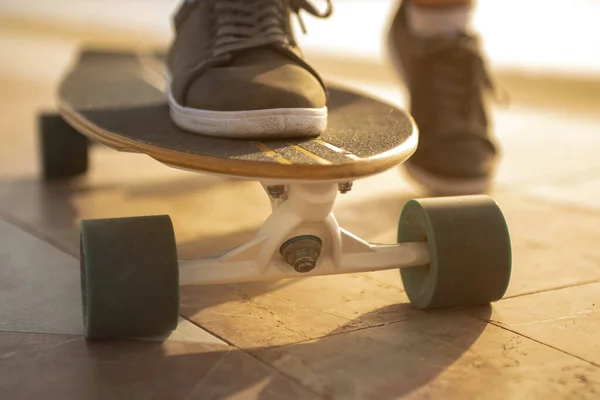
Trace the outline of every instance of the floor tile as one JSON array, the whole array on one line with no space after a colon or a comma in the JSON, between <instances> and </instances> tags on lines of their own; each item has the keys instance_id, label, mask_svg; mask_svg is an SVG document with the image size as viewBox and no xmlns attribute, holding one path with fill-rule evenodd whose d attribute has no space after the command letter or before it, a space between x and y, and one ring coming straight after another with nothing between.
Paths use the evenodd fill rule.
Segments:
<instances>
[{"instance_id":1,"label":"floor tile","mask_svg":"<svg viewBox=\"0 0 600 400\"><path fill-rule=\"evenodd\" d=\"M0 392L8 399L21 400L42 398L50 400L124 399L222 399L226 398L253 399L309 399L318 398L315 394L277 372L263 363L238 350L231 350L223 346L206 345L201 343L170 341L160 343L145 341L112 341L88 342L76 336L0 333Z\"/></svg>"},{"instance_id":2,"label":"floor tile","mask_svg":"<svg viewBox=\"0 0 600 400\"><path fill-rule=\"evenodd\" d=\"M459 313L429 313L426 317L412 319L379 327L330 336L323 339L270 349L257 349L252 352L284 373L294 377L317 392L335 399L430 399L434 398L455 399L564 399L568 398L593 399L600 395L600 368L513 333Z\"/></svg>"},{"instance_id":3,"label":"floor tile","mask_svg":"<svg viewBox=\"0 0 600 400\"><path fill-rule=\"evenodd\" d=\"M573 355L594 363L600 367L600 283L596 283L518 297L504 300L494 305L492 313L489 317L494 323L518 333ZM469 313L478 316L478 311L474 310Z\"/></svg>"},{"instance_id":4,"label":"floor tile","mask_svg":"<svg viewBox=\"0 0 600 400\"><path fill-rule=\"evenodd\" d=\"M181 313L214 334L243 349L262 346L275 346L303 341L324 336L333 331L349 331L379 325L387 321L396 321L413 317L419 313L408 305L406 296L400 288L369 278L367 273L335 276L310 278L269 283L257 283L210 286L188 286L182 288ZM361 318L362 315L389 305L394 305L385 313L371 314L369 318Z\"/></svg>"},{"instance_id":5,"label":"floor tile","mask_svg":"<svg viewBox=\"0 0 600 400\"><path fill-rule=\"evenodd\" d=\"M593 215L585 211L557 206L519 196L499 194L496 198L505 215L509 227L513 249L513 265L511 282L506 296L512 296L600 280L600 250L596 244L600 238L600 215Z\"/></svg>"},{"instance_id":6,"label":"floor tile","mask_svg":"<svg viewBox=\"0 0 600 400\"><path fill-rule=\"evenodd\" d=\"M595 178L581 179L573 177L572 182L559 183L552 185L533 187L526 192L534 198L542 200L549 203L562 205L567 207L580 208L592 210L600 210L600 179Z\"/></svg>"},{"instance_id":7,"label":"floor tile","mask_svg":"<svg viewBox=\"0 0 600 400\"><path fill-rule=\"evenodd\" d=\"M600 146L600 137L597 133L600 126L600 119L596 116L586 116L578 115L575 119L568 109L562 112L522 107L513 107L497 111L494 123L494 128L501 145L500 161L497 173L496 184L498 190L520 190L543 184L559 182L584 176L595 177L600 169L600 161L595 150Z\"/></svg>"},{"instance_id":8,"label":"floor tile","mask_svg":"<svg viewBox=\"0 0 600 400\"><path fill-rule=\"evenodd\" d=\"M43 241L0 219L0 292L0 331L40 332L72 334L81 334L83 330L83 321L81 307L79 261Z\"/></svg>"}]
</instances>

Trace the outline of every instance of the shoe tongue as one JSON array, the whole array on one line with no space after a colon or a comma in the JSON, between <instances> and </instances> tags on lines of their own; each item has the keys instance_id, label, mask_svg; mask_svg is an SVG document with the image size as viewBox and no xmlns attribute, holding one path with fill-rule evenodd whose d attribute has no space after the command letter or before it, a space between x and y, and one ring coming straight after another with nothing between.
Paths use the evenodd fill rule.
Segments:
<instances>
[{"instance_id":1,"label":"shoe tongue","mask_svg":"<svg viewBox=\"0 0 600 400\"><path fill-rule=\"evenodd\" d=\"M292 62L292 60L276 50L265 47L258 47L260 48L255 48L244 50L236 54L230 64L232 66L248 66L268 63L287 64Z\"/></svg>"}]
</instances>

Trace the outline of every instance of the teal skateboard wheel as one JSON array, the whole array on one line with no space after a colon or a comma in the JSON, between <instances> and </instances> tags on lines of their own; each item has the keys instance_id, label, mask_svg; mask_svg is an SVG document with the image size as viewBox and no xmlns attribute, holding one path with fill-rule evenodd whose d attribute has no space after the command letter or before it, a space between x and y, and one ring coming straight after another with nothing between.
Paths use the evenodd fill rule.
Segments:
<instances>
[{"instance_id":1,"label":"teal skateboard wheel","mask_svg":"<svg viewBox=\"0 0 600 400\"><path fill-rule=\"evenodd\" d=\"M90 339L153 336L170 333L177 326L179 306L179 276L175 236L171 220L168 216L149 216L126 218L85 220L81 222L80 262L81 268L81 282L85 337Z\"/></svg>"},{"instance_id":2,"label":"teal skateboard wheel","mask_svg":"<svg viewBox=\"0 0 600 400\"><path fill-rule=\"evenodd\" d=\"M44 179L49 180L71 178L85 173L88 168L88 139L68 124L60 115L54 114L43 114L38 118L39 141L41 156L41 166Z\"/></svg>"},{"instance_id":3,"label":"teal skateboard wheel","mask_svg":"<svg viewBox=\"0 0 600 400\"><path fill-rule=\"evenodd\" d=\"M510 279L512 258L510 238L506 222L502 213L496 202L488 196L478 195L474 196L448 197L414 200L409 201L402 210L398 230L398 242L427 242L430 255L430 264L401 269L401 275L405 290L413 306L420 309L482 305L499 300L504 296Z\"/></svg>"}]
</instances>

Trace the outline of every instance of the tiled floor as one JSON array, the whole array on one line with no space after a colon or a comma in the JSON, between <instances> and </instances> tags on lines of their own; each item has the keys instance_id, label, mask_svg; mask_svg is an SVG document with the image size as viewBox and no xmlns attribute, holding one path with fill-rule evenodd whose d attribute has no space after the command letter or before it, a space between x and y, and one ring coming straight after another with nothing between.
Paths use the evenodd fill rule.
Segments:
<instances>
[{"instance_id":1,"label":"tiled floor","mask_svg":"<svg viewBox=\"0 0 600 400\"><path fill-rule=\"evenodd\" d=\"M347 399L599 399L600 393L600 197L599 182L600 117L579 104L580 99L562 98L560 111L533 100L525 89L512 107L495 111L496 128L505 152L494 194L507 217L514 249L513 277L506 298L490 307L425 313L411 308L396 271L263 283L182 287L180 328L169 337L90 344L83 340L79 291L78 220L90 218L170 213L174 222L181 257L186 258L231 246L249 237L269 213L269 204L258 184L169 169L143 156L121 153L98 147L93 149L91 172L72 183L43 184L38 176L36 112L53 108L55 83L73 55L76 39L0 27L0 104L2 111L0 122L0 323L0 399L301 399L324 398ZM403 202L421 194L396 170L356 183L354 190L340 198L335 210L342 225L368 240L392 243ZM402 104L403 91L359 75L345 76L331 60L315 60L328 75Z\"/></svg>"}]
</instances>

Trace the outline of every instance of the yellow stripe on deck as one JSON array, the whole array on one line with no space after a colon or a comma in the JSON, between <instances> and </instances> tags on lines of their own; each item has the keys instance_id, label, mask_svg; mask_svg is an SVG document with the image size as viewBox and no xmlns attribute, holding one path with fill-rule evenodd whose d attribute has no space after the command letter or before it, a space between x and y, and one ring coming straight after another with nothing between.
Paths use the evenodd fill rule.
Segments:
<instances>
[{"instance_id":1,"label":"yellow stripe on deck","mask_svg":"<svg viewBox=\"0 0 600 400\"><path fill-rule=\"evenodd\" d=\"M329 165L333 164L330 161L323 158L298 145L292 144L290 144L293 148L301 152L313 160L322 165Z\"/></svg>"},{"instance_id":2,"label":"yellow stripe on deck","mask_svg":"<svg viewBox=\"0 0 600 400\"><path fill-rule=\"evenodd\" d=\"M358 160L362 159L349 151L338 147L332 144L321 139L316 139L313 141L337 153L341 154L350 159L354 160Z\"/></svg>"},{"instance_id":3,"label":"yellow stripe on deck","mask_svg":"<svg viewBox=\"0 0 600 400\"><path fill-rule=\"evenodd\" d=\"M253 142L253 144L269 157L273 159L277 162L281 164L291 165L293 163L287 159L274 151L265 145L261 143L255 142Z\"/></svg>"}]
</instances>

